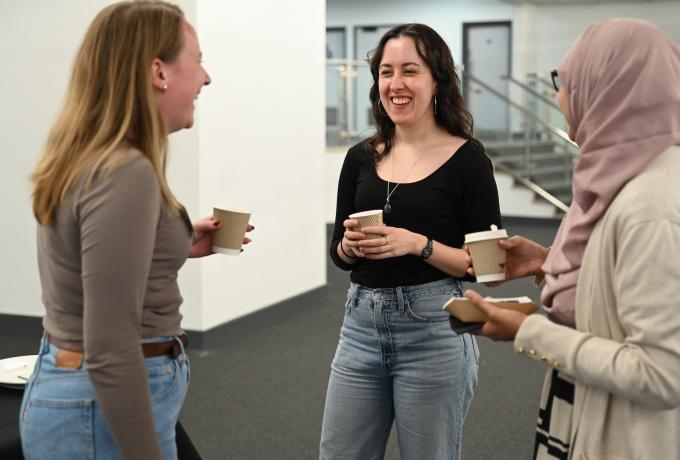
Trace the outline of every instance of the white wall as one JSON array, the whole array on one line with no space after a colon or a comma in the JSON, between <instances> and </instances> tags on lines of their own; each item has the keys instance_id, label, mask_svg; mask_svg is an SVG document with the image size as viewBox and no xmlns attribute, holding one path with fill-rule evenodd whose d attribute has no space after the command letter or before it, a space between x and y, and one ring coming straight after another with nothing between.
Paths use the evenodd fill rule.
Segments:
<instances>
[{"instance_id":1,"label":"white wall","mask_svg":"<svg viewBox=\"0 0 680 460\"><path fill-rule=\"evenodd\" d=\"M174 191L194 218L210 214L215 202L236 204L253 209L254 243L239 257L215 256L202 260L188 260L179 275L183 297L184 328L203 330L325 284L325 248L324 205L322 192L324 137L324 3L314 0L300 0L298 14L291 18L287 6L274 0L259 0L239 4L238 11L209 0L186 0L177 2L196 27L213 84L203 90L197 105L197 128L172 135L168 177ZM4 217L0 223L0 313L39 316L43 314L35 253L35 224L30 209L30 185L27 178L38 159L45 137L63 98L73 57L93 16L110 1L99 0L0 2L0 60L3 64L0 87L4 89L0 115L0 151L2 155L0 175L0 202ZM287 17L286 28L281 27L281 17Z\"/></svg>"},{"instance_id":2,"label":"white wall","mask_svg":"<svg viewBox=\"0 0 680 460\"><path fill-rule=\"evenodd\" d=\"M206 66L214 82L202 94L199 127L200 153L200 202L202 210L208 210L215 201L252 209L253 244L239 257L211 257L202 262L203 326L207 328L325 284L325 242L323 176L325 94L324 3L317 0L298 0L293 15L290 3L276 0L254 0L239 3L236 10L230 2L198 0L197 14Z\"/></svg>"},{"instance_id":3,"label":"white wall","mask_svg":"<svg viewBox=\"0 0 680 460\"><path fill-rule=\"evenodd\" d=\"M33 0L29 2L7 1L0 3L0 49L2 101L0 108L0 149L2 166L0 170L0 206L3 216L0 222L0 313L42 315L35 246L35 222L31 212L29 176L40 155L46 136L63 98L74 54L91 19L108 1L79 1L55 2L48 0Z\"/></svg>"},{"instance_id":4,"label":"white wall","mask_svg":"<svg viewBox=\"0 0 680 460\"><path fill-rule=\"evenodd\" d=\"M533 50L536 71L545 73L557 67L575 39L590 25L601 20L612 17L625 17L645 20L654 24L666 32L675 43L680 44L680 0L670 2L640 3L601 4L582 6L544 6L535 8L534 25L534 34L528 36L528 44Z\"/></svg>"}]
</instances>

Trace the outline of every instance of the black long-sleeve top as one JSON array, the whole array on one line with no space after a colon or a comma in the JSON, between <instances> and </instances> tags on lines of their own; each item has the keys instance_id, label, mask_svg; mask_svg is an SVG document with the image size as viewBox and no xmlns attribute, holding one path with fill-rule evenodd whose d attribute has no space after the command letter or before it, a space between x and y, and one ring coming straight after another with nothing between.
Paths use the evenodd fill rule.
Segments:
<instances>
[{"instance_id":1,"label":"black long-sleeve top","mask_svg":"<svg viewBox=\"0 0 680 460\"><path fill-rule=\"evenodd\" d=\"M468 141L440 167L424 179L409 183L402 183L390 198L391 213L383 216L384 223L389 226L403 228L426 236L442 244L456 248L462 248L465 234L489 229L492 224L501 228L498 194L491 162L481 149ZM337 247L343 237L345 229L342 223L352 213L375 209L383 209L386 201L387 183L378 176L374 165L363 142L351 147L346 156L339 178L335 224L330 250L331 258L338 267L344 270L351 270L350 281L372 288L382 288L422 284L446 278L451 276L413 255L408 255L380 260L361 259L354 265L345 263L337 253Z\"/></svg>"}]
</instances>

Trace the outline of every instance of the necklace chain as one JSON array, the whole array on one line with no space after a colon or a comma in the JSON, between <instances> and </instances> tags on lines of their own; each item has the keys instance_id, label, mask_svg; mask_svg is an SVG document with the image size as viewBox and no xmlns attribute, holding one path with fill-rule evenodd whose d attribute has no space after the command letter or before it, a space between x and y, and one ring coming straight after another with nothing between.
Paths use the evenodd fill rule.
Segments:
<instances>
[{"instance_id":1,"label":"necklace chain","mask_svg":"<svg viewBox=\"0 0 680 460\"><path fill-rule=\"evenodd\" d=\"M421 152L411 166L406 174L401 181L397 182L394 188L390 192L390 181L387 179L386 203L385 201L384 212L386 214L390 214L391 210L390 199L393 194L401 183L407 180L409 176L419 161L422 157L422 152ZM394 162L394 151L389 155L391 155L391 167L390 176L393 172Z\"/></svg>"}]
</instances>

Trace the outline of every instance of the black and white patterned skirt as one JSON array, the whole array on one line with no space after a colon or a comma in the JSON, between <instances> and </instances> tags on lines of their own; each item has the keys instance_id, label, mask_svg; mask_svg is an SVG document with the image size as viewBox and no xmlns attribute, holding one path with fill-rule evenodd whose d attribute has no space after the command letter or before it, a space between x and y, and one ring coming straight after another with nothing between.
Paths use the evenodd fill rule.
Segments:
<instances>
[{"instance_id":1,"label":"black and white patterned skirt","mask_svg":"<svg viewBox=\"0 0 680 460\"><path fill-rule=\"evenodd\" d=\"M537 460L543 460L554 459L567 460L569 456L574 396L574 384L572 378L552 369L547 373L543 389L538 419L533 458Z\"/></svg>"}]
</instances>

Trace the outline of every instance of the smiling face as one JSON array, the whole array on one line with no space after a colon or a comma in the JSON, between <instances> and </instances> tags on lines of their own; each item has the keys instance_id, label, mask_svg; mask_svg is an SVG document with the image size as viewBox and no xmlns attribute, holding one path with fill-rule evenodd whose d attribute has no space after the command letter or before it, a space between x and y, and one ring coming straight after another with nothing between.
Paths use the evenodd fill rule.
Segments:
<instances>
[{"instance_id":1,"label":"smiling face","mask_svg":"<svg viewBox=\"0 0 680 460\"><path fill-rule=\"evenodd\" d=\"M415 42L411 37L401 36L389 40L385 45L379 68L379 92L381 102L391 120L398 126L415 126L423 122L434 121L433 97L436 91L436 83L429 68L417 52Z\"/></svg>"},{"instance_id":2,"label":"smiling face","mask_svg":"<svg viewBox=\"0 0 680 460\"><path fill-rule=\"evenodd\" d=\"M194 123L195 100L203 86L210 84L211 80L201 63L202 55L195 30L185 21L182 26L182 47L174 62L167 63L156 59L153 64L154 84L161 90L158 94L158 105L168 133L191 127Z\"/></svg>"}]
</instances>

